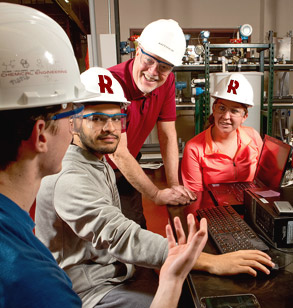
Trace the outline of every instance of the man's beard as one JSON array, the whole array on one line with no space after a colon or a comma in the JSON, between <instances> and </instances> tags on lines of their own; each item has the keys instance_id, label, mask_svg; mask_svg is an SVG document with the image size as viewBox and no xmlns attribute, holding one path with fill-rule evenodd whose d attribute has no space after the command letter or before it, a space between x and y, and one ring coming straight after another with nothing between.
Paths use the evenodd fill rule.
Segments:
<instances>
[{"instance_id":1,"label":"man's beard","mask_svg":"<svg viewBox=\"0 0 293 308\"><path fill-rule=\"evenodd\" d=\"M95 153L104 155L105 154L111 154L115 152L117 148L119 142L118 142L115 144L111 144L102 146L100 145L96 145L96 140L100 140L104 137L109 136L116 137L114 138L118 139L120 138L116 135L111 133L108 133L101 135L94 139L90 138L83 133L83 131L81 131L79 136L80 140L83 145L83 147L93 154L95 154Z\"/></svg>"}]
</instances>

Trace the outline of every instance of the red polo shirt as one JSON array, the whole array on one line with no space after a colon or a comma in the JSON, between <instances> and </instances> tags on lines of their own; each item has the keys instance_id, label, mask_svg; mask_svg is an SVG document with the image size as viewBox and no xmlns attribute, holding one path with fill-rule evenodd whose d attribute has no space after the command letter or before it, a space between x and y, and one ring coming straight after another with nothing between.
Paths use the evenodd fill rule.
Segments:
<instances>
[{"instance_id":1,"label":"red polo shirt","mask_svg":"<svg viewBox=\"0 0 293 308\"><path fill-rule=\"evenodd\" d=\"M125 96L132 103L127 108L127 123L126 128L128 148L131 154L136 157L146 139L154 127L157 121L176 121L175 82L174 74L170 73L166 81L163 85L156 89L146 96L138 89L134 81L132 73L134 59L129 60L108 69L122 86Z\"/></svg>"}]
</instances>

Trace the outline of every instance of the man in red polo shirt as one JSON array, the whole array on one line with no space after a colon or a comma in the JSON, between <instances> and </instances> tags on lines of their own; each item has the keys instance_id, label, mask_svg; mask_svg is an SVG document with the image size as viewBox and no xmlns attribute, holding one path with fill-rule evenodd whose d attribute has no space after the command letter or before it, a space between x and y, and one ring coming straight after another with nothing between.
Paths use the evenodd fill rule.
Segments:
<instances>
[{"instance_id":1,"label":"man in red polo shirt","mask_svg":"<svg viewBox=\"0 0 293 308\"><path fill-rule=\"evenodd\" d=\"M125 96L132 103L127 109L127 123L126 132L122 134L121 142L115 154L110 157L117 166L116 173L117 184L121 198L122 210L125 216L134 220L144 227L145 221L142 210L141 192L157 204L185 204L195 199L195 195L179 184L178 175L178 162L179 164L177 137L175 126L176 115L175 92L175 77L171 72L173 67L181 64L186 46L185 38L182 30L176 21L160 19L147 25L138 39L138 45L135 58L115 66L109 69L122 86ZM156 123L161 152L165 168L166 177L169 189L160 190L151 182L134 158L139 159L141 147L152 130Z\"/></svg>"}]
</instances>

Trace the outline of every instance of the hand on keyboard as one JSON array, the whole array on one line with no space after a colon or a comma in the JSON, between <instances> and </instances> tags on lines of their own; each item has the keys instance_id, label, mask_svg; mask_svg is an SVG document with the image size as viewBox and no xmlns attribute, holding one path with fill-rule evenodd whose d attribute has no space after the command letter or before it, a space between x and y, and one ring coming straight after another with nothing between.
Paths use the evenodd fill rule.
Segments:
<instances>
[{"instance_id":1,"label":"hand on keyboard","mask_svg":"<svg viewBox=\"0 0 293 308\"><path fill-rule=\"evenodd\" d=\"M265 253L261 251L257 250L240 250L234 252L218 255L212 255L206 254L205 257L208 262L207 271L212 274L221 275L234 275L243 273L251 275L255 277L257 276L257 271L263 271L266 275L270 273L269 269L265 266L272 267L274 266L274 264L269 256Z\"/></svg>"},{"instance_id":2,"label":"hand on keyboard","mask_svg":"<svg viewBox=\"0 0 293 308\"><path fill-rule=\"evenodd\" d=\"M203 262L205 269L212 274L223 275L233 275L243 273L249 274L253 276L257 276L257 270L267 274L271 273L267 267L273 267L270 256L260 250L268 250L268 247L247 224L231 206L217 206L219 207L197 210L198 215L202 218L206 218L208 223L208 229L210 238L212 238L222 255L206 255L207 263ZM199 265L197 269L200 269L200 264L201 258L198 262Z\"/></svg>"}]
</instances>

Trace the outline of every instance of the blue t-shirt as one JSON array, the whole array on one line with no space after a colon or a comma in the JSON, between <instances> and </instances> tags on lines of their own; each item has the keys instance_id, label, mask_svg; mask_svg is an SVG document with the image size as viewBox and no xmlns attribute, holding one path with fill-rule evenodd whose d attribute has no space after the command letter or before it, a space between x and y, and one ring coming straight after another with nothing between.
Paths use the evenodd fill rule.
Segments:
<instances>
[{"instance_id":1,"label":"blue t-shirt","mask_svg":"<svg viewBox=\"0 0 293 308\"><path fill-rule=\"evenodd\" d=\"M31 308L36 307L40 308L48 307L52 308L61 307L81 307L81 302L79 298L72 289L72 283L64 271L60 268L49 250L37 239L33 233L34 223L27 212L23 210L16 204L0 193L0 308L17 307L27 307Z\"/></svg>"}]
</instances>

